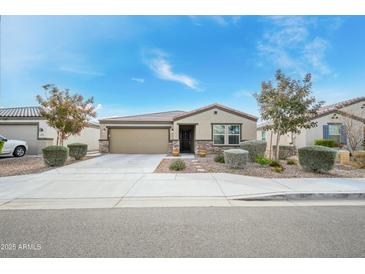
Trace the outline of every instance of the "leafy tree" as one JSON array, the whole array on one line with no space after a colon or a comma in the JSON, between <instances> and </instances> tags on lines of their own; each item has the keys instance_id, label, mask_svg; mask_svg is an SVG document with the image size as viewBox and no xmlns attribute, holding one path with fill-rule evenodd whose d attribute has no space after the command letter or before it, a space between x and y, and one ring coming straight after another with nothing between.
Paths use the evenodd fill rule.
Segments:
<instances>
[{"instance_id":1,"label":"leafy tree","mask_svg":"<svg viewBox=\"0 0 365 274\"><path fill-rule=\"evenodd\" d=\"M45 99L38 95L36 97L41 107L41 115L46 118L49 125L57 130L57 145L63 145L63 143L69 136L79 134L87 126L90 119L96 116L93 97L84 100L83 96L75 94L76 95L71 95L69 89L61 90L57 87L51 84L47 84L41 87L46 91L46 97Z\"/></svg>"},{"instance_id":2,"label":"leafy tree","mask_svg":"<svg viewBox=\"0 0 365 274\"><path fill-rule=\"evenodd\" d=\"M279 160L279 148L280 136L289 133L295 134L299 133L302 128L308 129L317 126L317 123L312 119L317 116L318 110L324 103L321 101L316 103L316 99L311 95L312 82L311 84L311 74L306 74L303 80L294 80L286 76L279 70L277 70L275 75L276 85L275 87L271 81L265 82L263 80L260 93L256 93L255 96L260 108L261 118L264 120L270 121L270 123L264 127L264 130L272 130L276 135L276 152L275 159Z\"/></svg>"}]
</instances>

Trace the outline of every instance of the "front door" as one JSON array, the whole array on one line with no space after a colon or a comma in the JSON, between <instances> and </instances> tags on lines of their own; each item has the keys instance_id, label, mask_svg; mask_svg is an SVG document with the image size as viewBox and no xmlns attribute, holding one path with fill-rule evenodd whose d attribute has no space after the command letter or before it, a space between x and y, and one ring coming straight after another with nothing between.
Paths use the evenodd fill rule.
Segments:
<instances>
[{"instance_id":1,"label":"front door","mask_svg":"<svg viewBox=\"0 0 365 274\"><path fill-rule=\"evenodd\" d=\"M183 153L192 153L193 151L193 128L189 127L180 127L179 133L180 145L180 152Z\"/></svg>"}]
</instances>

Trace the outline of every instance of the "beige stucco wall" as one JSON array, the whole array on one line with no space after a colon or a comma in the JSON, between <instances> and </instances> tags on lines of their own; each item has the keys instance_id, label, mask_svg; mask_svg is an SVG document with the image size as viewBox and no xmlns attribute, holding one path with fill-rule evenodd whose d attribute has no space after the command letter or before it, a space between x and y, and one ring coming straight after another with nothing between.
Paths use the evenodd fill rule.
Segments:
<instances>
[{"instance_id":1,"label":"beige stucco wall","mask_svg":"<svg viewBox=\"0 0 365 274\"><path fill-rule=\"evenodd\" d=\"M212 124L217 123L237 123L242 124L241 133L241 139L256 139L256 121L251 120L225 111L217 108L215 108L181 119L173 122L173 126L174 130L173 137L175 140L179 138L179 131L178 124L196 124L195 137L196 140L212 140ZM214 114L214 111L217 111L217 114Z\"/></svg>"}]
</instances>

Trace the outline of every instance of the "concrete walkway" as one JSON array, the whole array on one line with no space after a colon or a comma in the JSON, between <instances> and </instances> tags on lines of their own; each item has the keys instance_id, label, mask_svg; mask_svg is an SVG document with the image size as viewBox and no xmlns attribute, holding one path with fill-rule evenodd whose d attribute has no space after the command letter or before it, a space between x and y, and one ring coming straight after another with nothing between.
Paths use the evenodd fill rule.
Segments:
<instances>
[{"instance_id":1,"label":"concrete walkway","mask_svg":"<svg viewBox=\"0 0 365 274\"><path fill-rule=\"evenodd\" d=\"M137 156L106 155L39 174L7 177L0 178L0 209L31 207L38 203L41 208L52 208L51 204L56 205L56 208L69 207L73 208L82 207L113 207L121 205L128 201L133 204L133 201L164 199L181 200L187 199L191 202L212 205L218 204L223 205L228 204L227 200L240 199L261 199L267 197L284 197L290 194L301 195L312 194L321 195L326 194L336 195L341 198L345 194L351 194L358 198L364 198L365 188L365 178L358 179L328 178L307 179L303 178L289 179L273 179L253 177L222 173L162 174L152 173L164 155Z\"/></svg>"}]
</instances>

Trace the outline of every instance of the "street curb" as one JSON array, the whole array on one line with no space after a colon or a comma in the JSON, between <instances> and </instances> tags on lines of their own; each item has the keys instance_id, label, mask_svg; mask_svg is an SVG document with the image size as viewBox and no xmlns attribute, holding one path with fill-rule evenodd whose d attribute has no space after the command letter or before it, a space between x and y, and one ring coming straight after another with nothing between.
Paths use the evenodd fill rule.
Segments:
<instances>
[{"instance_id":1,"label":"street curb","mask_svg":"<svg viewBox=\"0 0 365 274\"><path fill-rule=\"evenodd\" d=\"M357 192L353 193L347 193L339 192L331 193L325 192L327 193L283 193L267 194L250 196L246 196L226 197L231 200L254 201L270 201L303 200L338 200L336 199L343 200L348 199L350 200L365 199L365 193L361 193Z\"/></svg>"}]
</instances>

